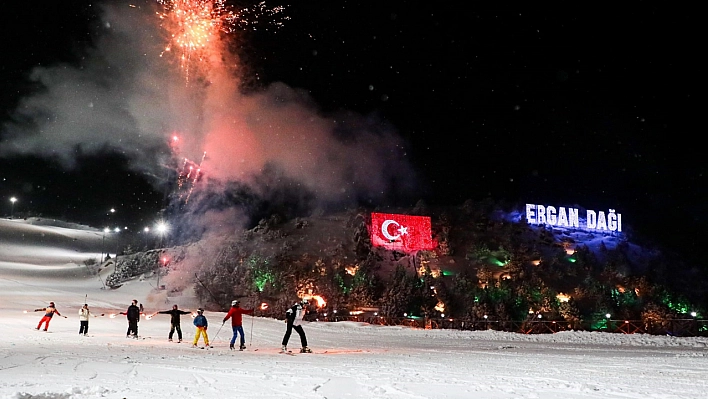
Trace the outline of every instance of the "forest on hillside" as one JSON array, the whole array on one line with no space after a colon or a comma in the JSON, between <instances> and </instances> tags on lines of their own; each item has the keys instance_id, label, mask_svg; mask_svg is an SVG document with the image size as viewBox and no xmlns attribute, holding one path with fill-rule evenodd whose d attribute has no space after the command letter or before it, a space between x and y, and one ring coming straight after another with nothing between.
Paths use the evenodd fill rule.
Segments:
<instances>
[{"instance_id":1,"label":"forest on hillside","mask_svg":"<svg viewBox=\"0 0 708 399\"><path fill-rule=\"evenodd\" d=\"M316 296L324 301L310 310L318 315L375 313L379 318L403 318L511 321L520 321L535 317L566 323L574 329L599 329L608 318L638 321L646 325L662 325L673 319L703 318L707 303L705 271L682 260L678 254L669 255L655 248L644 248L632 243L627 237L613 238L614 245L606 245L602 237L592 246L574 240L572 235L551 229L508 220L500 206L489 201L476 202L468 201L460 207L395 209L398 213L431 216L434 239L439 243L434 250L405 253L372 246L369 234L370 210L361 209L337 214L287 220L276 215L262 221L255 227L227 238L208 251L195 243L201 262L194 276L195 293L207 306L216 310L226 310L234 297L252 305L269 304L260 313L266 316L282 317L284 310L298 298ZM181 261L190 257L182 252L169 267L170 273L179 271Z\"/></svg>"}]
</instances>

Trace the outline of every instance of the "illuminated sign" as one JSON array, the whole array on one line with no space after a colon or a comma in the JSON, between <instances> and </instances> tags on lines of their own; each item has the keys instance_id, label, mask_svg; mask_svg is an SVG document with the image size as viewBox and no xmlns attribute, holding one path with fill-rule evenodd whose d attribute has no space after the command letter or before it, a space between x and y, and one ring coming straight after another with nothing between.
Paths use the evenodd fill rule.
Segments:
<instances>
[{"instance_id":1,"label":"illuminated sign","mask_svg":"<svg viewBox=\"0 0 708 399\"><path fill-rule=\"evenodd\" d=\"M526 204L526 219L528 224L541 225L548 225L557 227L580 228L605 232L622 232L622 219L621 214L616 213L614 209L609 209L607 214L603 211L586 210L585 220L579 218L579 209L575 208L558 207L532 204Z\"/></svg>"},{"instance_id":2,"label":"illuminated sign","mask_svg":"<svg viewBox=\"0 0 708 399\"><path fill-rule=\"evenodd\" d=\"M430 217L404 215L394 214L372 213L371 218L370 237L373 245L386 248L386 249L410 252L420 250L431 250L436 247L436 243L432 238Z\"/></svg>"}]
</instances>

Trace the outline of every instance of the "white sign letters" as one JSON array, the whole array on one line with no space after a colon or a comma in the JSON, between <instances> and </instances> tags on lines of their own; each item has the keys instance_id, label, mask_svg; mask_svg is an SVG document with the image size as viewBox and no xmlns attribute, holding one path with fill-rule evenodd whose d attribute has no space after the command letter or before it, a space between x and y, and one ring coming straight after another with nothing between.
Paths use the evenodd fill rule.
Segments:
<instances>
[{"instance_id":1,"label":"white sign letters","mask_svg":"<svg viewBox=\"0 0 708 399\"><path fill-rule=\"evenodd\" d=\"M607 232L622 232L622 221L621 214L616 213L614 209L609 209L607 214L603 211L586 210L585 226L580 226L579 209L575 208L558 207L532 204L526 204L526 219L529 224L574 228L583 228Z\"/></svg>"}]
</instances>

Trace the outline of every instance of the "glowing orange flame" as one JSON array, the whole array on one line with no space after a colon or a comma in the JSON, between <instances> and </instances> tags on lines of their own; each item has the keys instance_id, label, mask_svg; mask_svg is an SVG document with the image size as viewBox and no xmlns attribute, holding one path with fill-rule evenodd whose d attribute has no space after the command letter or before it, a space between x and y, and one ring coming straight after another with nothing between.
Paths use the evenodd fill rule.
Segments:
<instances>
[{"instance_id":1,"label":"glowing orange flame","mask_svg":"<svg viewBox=\"0 0 708 399\"><path fill-rule=\"evenodd\" d=\"M311 301L313 300L317 302L317 307L320 308L326 306L326 302L324 298L322 296L316 295L306 295L301 299L307 299L305 300Z\"/></svg>"},{"instance_id":2,"label":"glowing orange flame","mask_svg":"<svg viewBox=\"0 0 708 399\"><path fill-rule=\"evenodd\" d=\"M563 303L565 302L568 302L571 298L571 296L563 293L559 293L557 296L558 301Z\"/></svg>"},{"instance_id":3,"label":"glowing orange flame","mask_svg":"<svg viewBox=\"0 0 708 399\"><path fill-rule=\"evenodd\" d=\"M260 306L260 310L264 310L268 309L269 305L267 303L263 302Z\"/></svg>"},{"instance_id":4,"label":"glowing orange flame","mask_svg":"<svg viewBox=\"0 0 708 399\"><path fill-rule=\"evenodd\" d=\"M444 312L445 308L445 304L442 302L438 302L434 308L436 311L440 312Z\"/></svg>"}]
</instances>

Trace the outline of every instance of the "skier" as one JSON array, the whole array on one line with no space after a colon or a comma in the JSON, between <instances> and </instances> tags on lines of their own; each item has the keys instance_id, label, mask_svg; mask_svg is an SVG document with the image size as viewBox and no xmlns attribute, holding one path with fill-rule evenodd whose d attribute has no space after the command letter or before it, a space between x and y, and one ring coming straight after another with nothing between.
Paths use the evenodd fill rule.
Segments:
<instances>
[{"instance_id":1,"label":"skier","mask_svg":"<svg viewBox=\"0 0 708 399\"><path fill-rule=\"evenodd\" d=\"M230 349L234 350L234 345L238 335L240 333L241 337L240 342L240 350L245 350L245 338L244 331L242 325L242 314L253 314L255 309L244 309L240 308L240 302L237 300L232 301L232 306L226 315L223 320L222 325L230 318L232 326L233 334L230 344Z\"/></svg>"},{"instance_id":2,"label":"skier","mask_svg":"<svg viewBox=\"0 0 708 399\"><path fill-rule=\"evenodd\" d=\"M89 318L92 315L87 304L84 304L82 308L78 311L80 323L79 335L87 336L89 325L88 326Z\"/></svg>"},{"instance_id":3,"label":"skier","mask_svg":"<svg viewBox=\"0 0 708 399\"><path fill-rule=\"evenodd\" d=\"M46 312L40 321L35 330L39 330L42 324L45 323L45 327L44 327L43 331L47 331L49 323L55 313L59 316L61 315L56 308L54 302L50 302L48 307L36 309L33 311L38 312L42 311Z\"/></svg>"},{"instance_id":4,"label":"skier","mask_svg":"<svg viewBox=\"0 0 708 399\"><path fill-rule=\"evenodd\" d=\"M193 347L197 347L197 344L201 335L204 335L205 346L209 348L209 339L207 333L208 323L206 318L203 314L204 310L200 308L197 312L199 314L195 318L193 322L196 328L196 331L193 343Z\"/></svg>"},{"instance_id":5,"label":"skier","mask_svg":"<svg viewBox=\"0 0 708 399\"><path fill-rule=\"evenodd\" d=\"M178 342L181 343L182 341L182 332L180 324L180 316L183 315L190 314L190 311L183 311L178 309L178 305L174 304L172 310L161 311L154 313L153 316L157 314L167 314L171 315L171 328L168 337L168 341L171 342L173 341L173 336L176 329L178 336Z\"/></svg>"},{"instance_id":6,"label":"skier","mask_svg":"<svg viewBox=\"0 0 708 399\"><path fill-rule=\"evenodd\" d=\"M287 328L282 342L282 346L281 350L283 353L287 353L287 345L293 328L299 334L302 347L299 353L311 353L312 351L308 347L306 336L301 324L302 318L304 317L303 308L308 305L308 299L304 299L300 302L296 303L286 311L286 318Z\"/></svg>"},{"instance_id":7,"label":"skier","mask_svg":"<svg viewBox=\"0 0 708 399\"><path fill-rule=\"evenodd\" d=\"M126 312L121 312L120 315L126 315L128 322L128 329L126 334L126 338L128 338L132 335L133 338L138 339L138 324L140 316L140 311L138 305L138 301L134 299L131 304L128 308Z\"/></svg>"}]
</instances>

